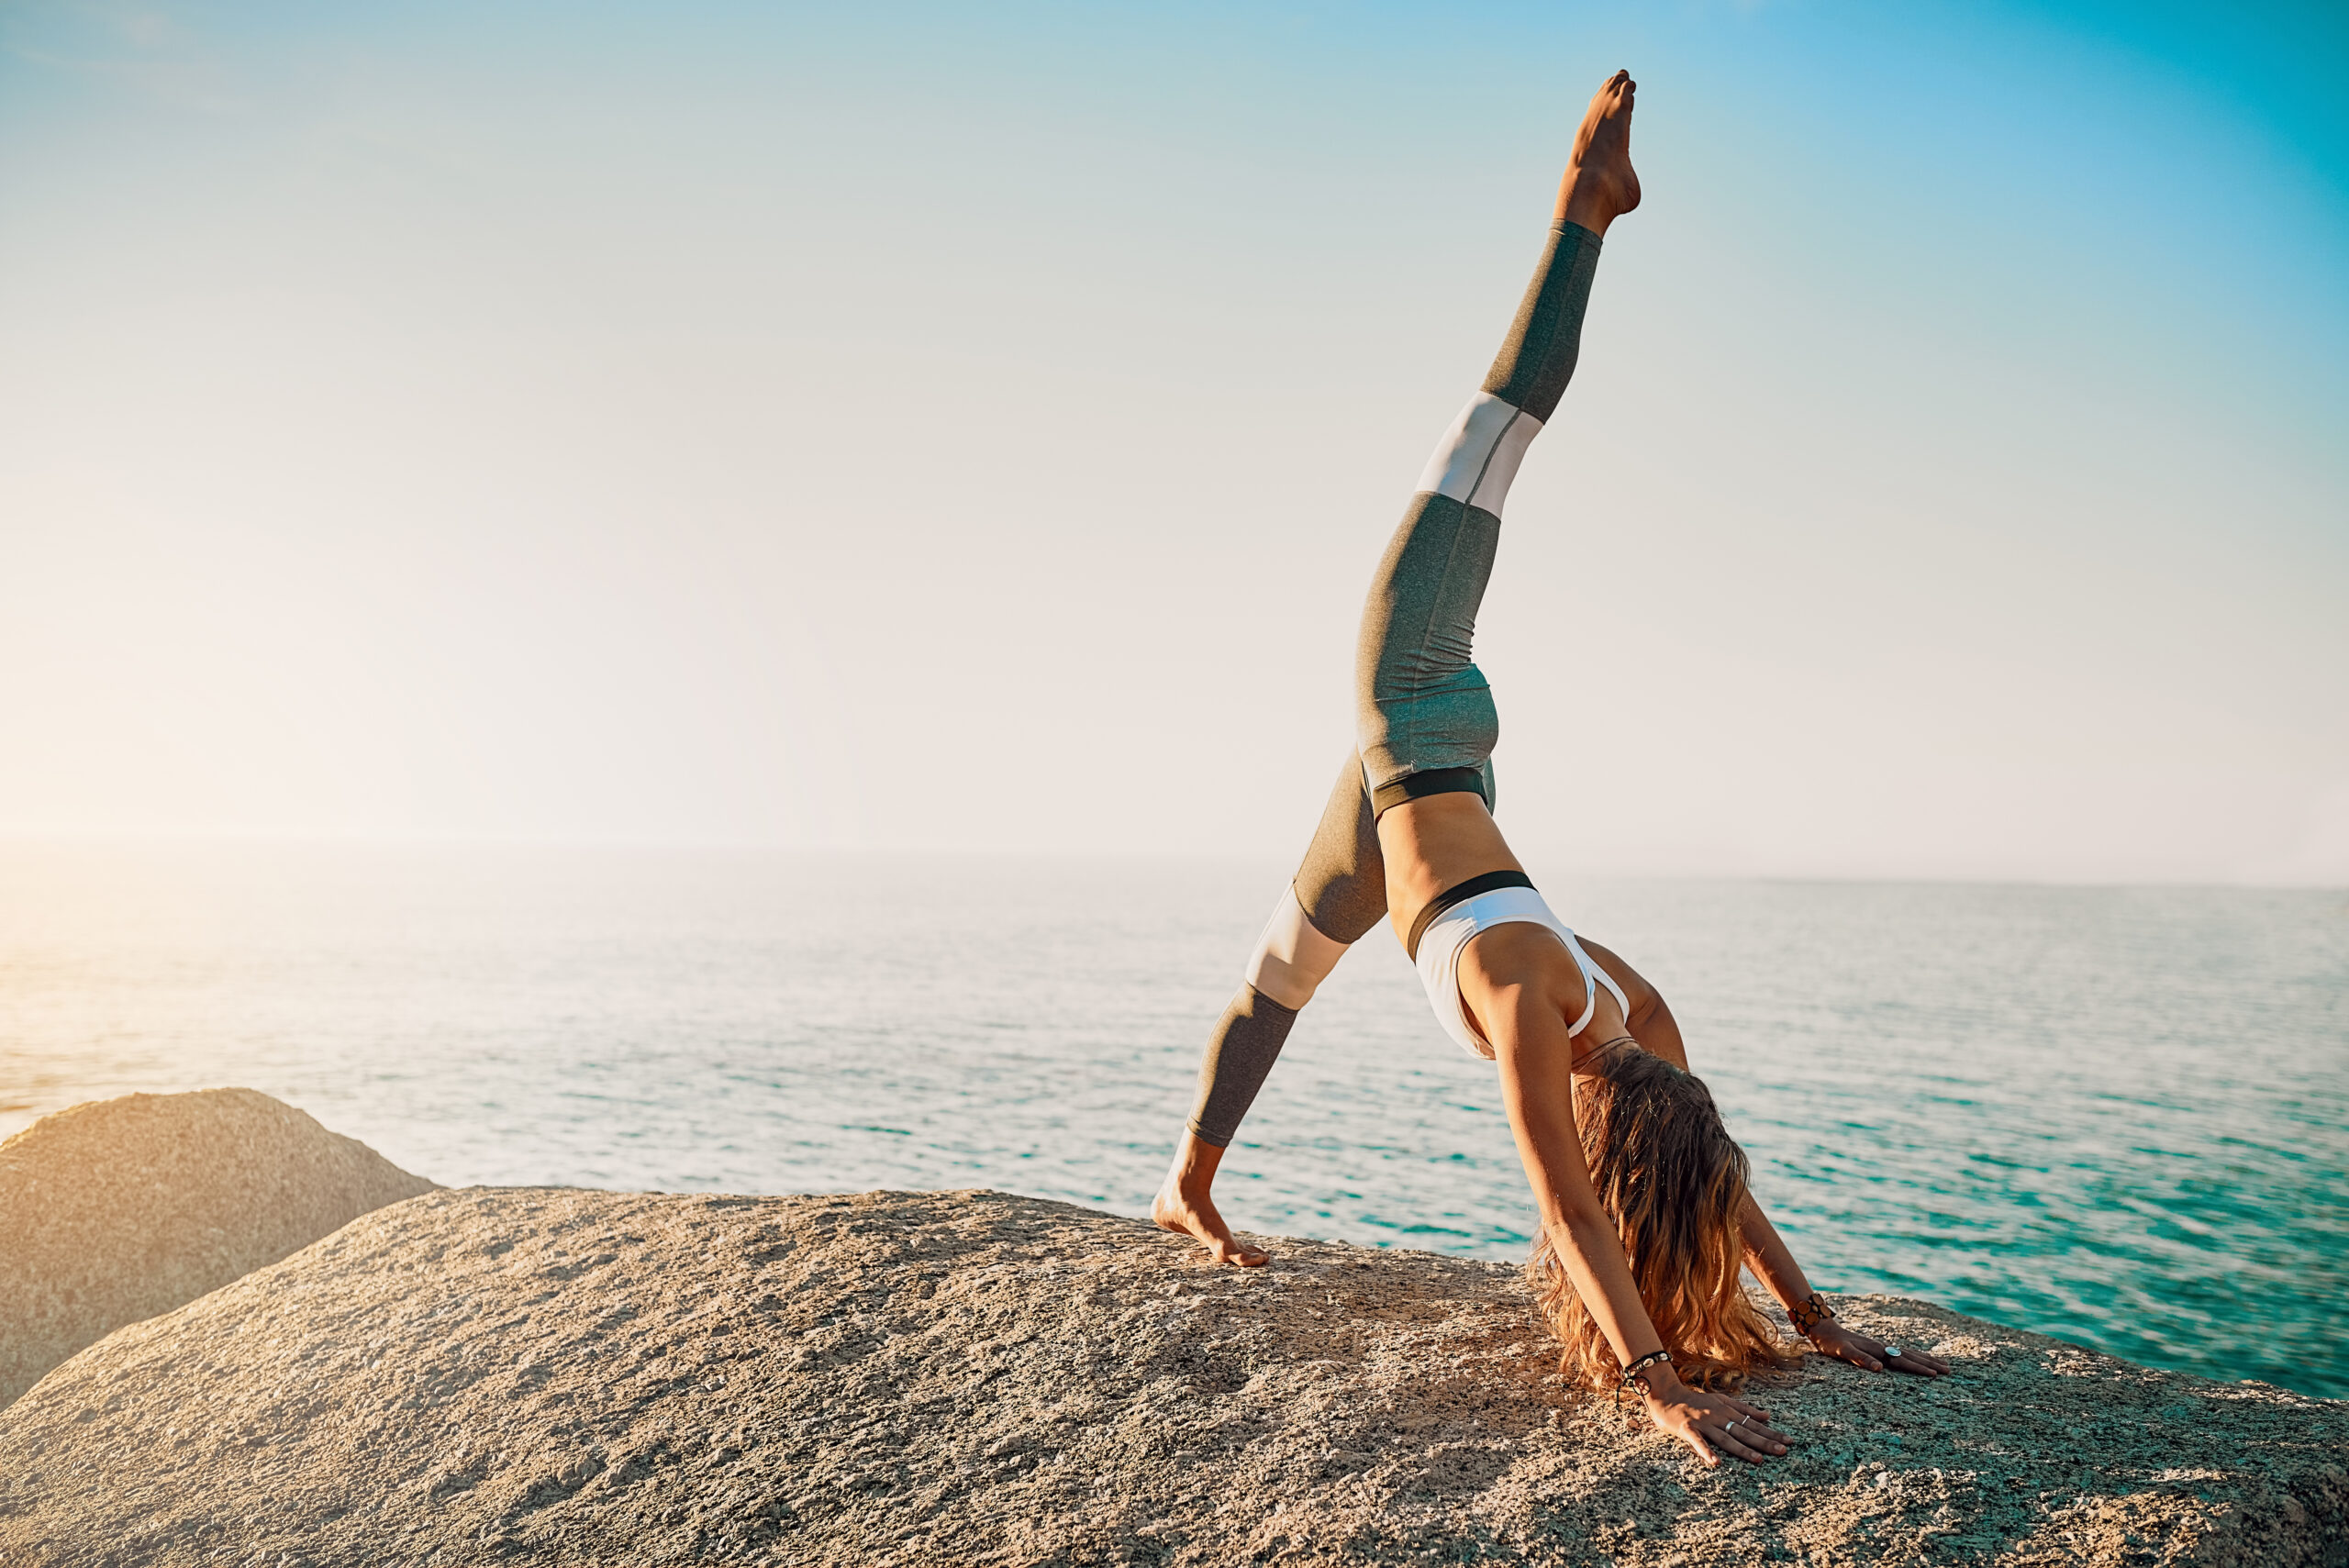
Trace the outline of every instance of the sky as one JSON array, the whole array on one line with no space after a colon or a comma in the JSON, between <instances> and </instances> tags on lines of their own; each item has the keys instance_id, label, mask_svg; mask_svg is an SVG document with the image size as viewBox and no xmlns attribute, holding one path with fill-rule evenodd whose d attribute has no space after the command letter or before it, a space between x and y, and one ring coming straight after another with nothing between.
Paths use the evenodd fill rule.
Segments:
<instances>
[{"instance_id":1,"label":"sky","mask_svg":"<svg viewBox=\"0 0 2349 1568\"><path fill-rule=\"evenodd\" d=\"M1501 708L1501 822L1531 865L1585 873L2349 884L2349 13L2320 5L58 5L0 8L0 834L774 845L811 850L1294 855L1345 751L1359 595L1428 452L1484 373L1540 247L1557 173L1590 91L1620 64L1641 82L1633 149L1647 200L1609 235L1575 384L1520 474L1477 645Z\"/></svg>"}]
</instances>

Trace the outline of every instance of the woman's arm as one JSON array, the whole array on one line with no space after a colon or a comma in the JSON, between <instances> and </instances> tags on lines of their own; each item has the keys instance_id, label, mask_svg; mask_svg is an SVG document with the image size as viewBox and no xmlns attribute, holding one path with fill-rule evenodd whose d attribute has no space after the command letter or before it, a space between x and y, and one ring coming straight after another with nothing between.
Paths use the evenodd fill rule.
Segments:
<instances>
[{"instance_id":1,"label":"woman's arm","mask_svg":"<svg viewBox=\"0 0 2349 1568\"><path fill-rule=\"evenodd\" d=\"M1555 990L1563 968L1579 986L1580 975L1547 928L1508 924L1479 934L1461 956L1461 992L1494 1045L1504 1104L1542 1224L1578 1295L1625 1367L1664 1348L1646 1313L1614 1225L1596 1195L1583 1154L1572 1107L1572 1046L1564 1021L1583 1006L1578 994L1568 1010ZM1641 1372L1645 1409L1656 1425L1687 1443L1709 1466L1718 1463L1718 1450L1753 1462L1787 1451L1785 1438L1770 1427L1767 1413L1737 1398L1688 1389L1667 1362L1658 1362Z\"/></svg>"},{"instance_id":2,"label":"woman's arm","mask_svg":"<svg viewBox=\"0 0 2349 1568\"><path fill-rule=\"evenodd\" d=\"M1680 1029L1659 991L1617 954L1585 937L1584 947L1623 989L1631 1006L1626 1026L1638 1046L1691 1072ZM1788 1247L1774 1228L1749 1188L1739 1220L1747 1265L1790 1313L1816 1294ZM1938 1377L1950 1370L1945 1361L1904 1346L1898 1360L1886 1361L1886 1345L1828 1317L1820 1320L1806 1337L1824 1353L1872 1371L1895 1370Z\"/></svg>"}]
</instances>

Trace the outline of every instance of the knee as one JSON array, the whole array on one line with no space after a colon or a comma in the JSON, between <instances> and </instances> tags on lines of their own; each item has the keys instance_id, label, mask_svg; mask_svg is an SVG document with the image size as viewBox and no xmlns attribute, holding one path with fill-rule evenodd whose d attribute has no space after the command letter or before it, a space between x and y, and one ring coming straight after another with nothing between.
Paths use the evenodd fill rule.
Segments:
<instances>
[{"instance_id":1,"label":"knee","mask_svg":"<svg viewBox=\"0 0 2349 1568\"><path fill-rule=\"evenodd\" d=\"M1294 1011L1303 1008L1345 952L1346 946L1314 928L1292 889L1285 889L1252 954L1246 979L1263 995Z\"/></svg>"}]
</instances>

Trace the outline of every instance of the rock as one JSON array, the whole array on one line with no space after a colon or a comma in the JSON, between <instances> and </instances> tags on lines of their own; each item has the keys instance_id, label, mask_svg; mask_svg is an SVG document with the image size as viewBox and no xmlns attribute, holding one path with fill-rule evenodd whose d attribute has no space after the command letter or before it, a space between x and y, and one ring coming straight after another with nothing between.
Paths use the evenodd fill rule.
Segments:
<instances>
[{"instance_id":1,"label":"rock","mask_svg":"<svg viewBox=\"0 0 2349 1568\"><path fill-rule=\"evenodd\" d=\"M1603 1401L1566 1396L1518 1270L1432 1255L1278 1240L1267 1270L1216 1270L1146 1223L993 1192L760 1198L533 1190L440 1191L365 1217L296 1255L85 1351L0 1415L0 1563L64 1568L208 1561L261 1563L1336 1563L1469 1560L1588 1564L1934 1562L2334 1563L2349 1515L2349 1405L2158 1372L1898 1297L1845 1297L1848 1318L1951 1358L1957 1374L1933 1384L1811 1362L1759 1392L1802 1444L1787 1461L1710 1472Z\"/></svg>"},{"instance_id":2,"label":"rock","mask_svg":"<svg viewBox=\"0 0 2349 1568\"><path fill-rule=\"evenodd\" d=\"M306 1114L253 1090L223 1089L171 1095L138 1095L80 1106L46 1117L0 1145L0 1407L17 1397L43 1373L117 1327L168 1311L331 1233L360 1214L433 1189L434 1184L399 1170L358 1141L329 1132Z\"/></svg>"}]
</instances>

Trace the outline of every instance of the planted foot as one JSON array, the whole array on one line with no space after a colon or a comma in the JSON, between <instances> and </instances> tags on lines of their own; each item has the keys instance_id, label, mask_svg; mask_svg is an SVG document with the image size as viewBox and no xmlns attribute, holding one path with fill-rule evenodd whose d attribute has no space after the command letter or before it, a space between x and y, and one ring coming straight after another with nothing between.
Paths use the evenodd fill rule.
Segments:
<instances>
[{"instance_id":1,"label":"planted foot","mask_svg":"<svg viewBox=\"0 0 2349 1568\"><path fill-rule=\"evenodd\" d=\"M1554 211L1558 219L1576 224L1600 235L1614 219L1638 206L1642 189L1631 161L1628 142L1637 85L1626 72L1619 71L1597 93L1578 130Z\"/></svg>"},{"instance_id":2,"label":"planted foot","mask_svg":"<svg viewBox=\"0 0 2349 1568\"><path fill-rule=\"evenodd\" d=\"M1238 1241L1208 1196L1213 1175L1223 1151L1186 1132L1174 1162L1152 1205L1152 1218L1159 1227L1174 1233L1191 1235L1202 1243L1216 1262L1241 1267L1258 1267L1268 1262L1268 1254Z\"/></svg>"},{"instance_id":3,"label":"planted foot","mask_svg":"<svg viewBox=\"0 0 2349 1568\"><path fill-rule=\"evenodd\" d=\"M1152 1218L1163 1229L1174 1232L1189 1234L1202 1242L1216 1262L1241 1267L1257 1267L1268 1262L1269 1254L1240 1243L1209 1200L1188 1202L1171 1188L1162 1190L1153 1205Z\"/></svg>"}]
</instances>

